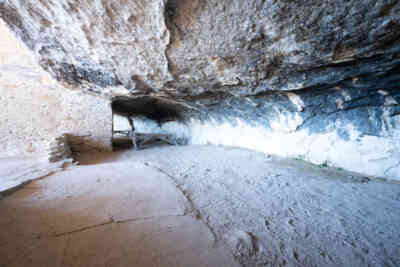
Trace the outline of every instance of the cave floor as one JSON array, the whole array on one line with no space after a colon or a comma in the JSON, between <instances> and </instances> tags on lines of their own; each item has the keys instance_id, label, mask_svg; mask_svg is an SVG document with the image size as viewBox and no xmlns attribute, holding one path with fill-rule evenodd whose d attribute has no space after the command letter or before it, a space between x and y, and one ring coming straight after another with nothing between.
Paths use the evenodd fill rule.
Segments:
<instances>
[{"instance_id":1,"label":"cave floor","mask_svg":"<svg viewBox=\"0 0 400 267\"><path fill-rule=\"evenodd\" d=\"M32 180L44 178L62 169L65 161L53 163L49 163L47 157L5 157L0 159L0 196L9 194L13 192L28 183Z\"/></svg>"},{"instance_id":2,"label":"cave floor","mask_svg":"<svg viewBox=\"0 0 400 267\"><path fill-rule=\"evenodd\" d=\"M228 147L202 146L187 146L181 147L163 146L138 151L130 150L113 153L83 154L79 160L82 165L69 167L65 170L27 184L0 200L0 266L114 266L321 266L400 266L400 184L376 180L339 170L312 165L298 160L283 159L248 150Z\"/></svg>"}]
</instances>

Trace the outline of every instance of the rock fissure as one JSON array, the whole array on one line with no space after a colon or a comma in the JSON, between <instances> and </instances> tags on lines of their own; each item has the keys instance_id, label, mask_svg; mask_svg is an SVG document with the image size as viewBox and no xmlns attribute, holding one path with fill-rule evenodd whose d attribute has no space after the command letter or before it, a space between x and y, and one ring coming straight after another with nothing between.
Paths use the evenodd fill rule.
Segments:
<instances>
[{"instance_id":1,"label":"rock fissure","mask_svg":"<svg viewBox=\"0 0 400 267\"><path fill-rule=\"evenodd\" d=\"M146 161L145 165L150 167L159 172L164 174L168 177L169 177L176 187L183 195L188 202L189 204L189 210L185 210L184 216L189 215L190 215L199 220L206 226L213 236L214 240L214 246L219 240L219 239L216 233L211 225L208 217L206 218L203 217L200 210L197 208L189 193L183 188L183 184L180 184L178 179L177 179L169 173L160 167L156 166L156 165Z\"/></svg>"},{"instance_id":2,"label":"rock fissure","mask_svg":"<svg viewBox=\"0 0 400 267\"><path fill-rule=\"evenodd\" d=\"M49 235L45 235L40 237L40 238L45 237L55 237L55 238L72 235L75 234L90 230L94 229L108 225L115 223L113 219L111 219L105 222L93 225L87 226L77 229L71 231L65 232Z\"/></svg>"},{"instance_id":3,"label":"rock fissure","mask_svg":"<svg viewBox=\"0 0 400 267\"><path fill-rule=\"evenodd\" d=\"M400 167L400 160L398 163L394 164L394 165L389 167L389 168L386 169L384 173L386 174L393 169L395 169L399 167Z\"/></svg>"},{"instance_id":4,"label":"rock fissure","mask_svg":"<svg viewBox=\"0 0 400 267\"><path fill-rule=\"evenodd\" d=\"M63 252L62 258L60 266L61 267L65 266L65 262L67 258L67 253L70 246L70 239L68 236L67 239L65 242L65 246Z\"/></svg>"},{"instance_id":5,"label":"rock fissure","mask_svg":"<svg viewBox=\"0 0 400 267\"><path fill-rule=\"evenodd\" d=\"M115 224L122 224L135 222L152 220L156 220L164 218L186 216L186 214L181 214L183 215L173 215L153 216L127 219L121 220L117 220L112 217L108 220L104 222L92 225L87 226L69 231L47 235L40 235L35 239L48 238L57 238L65 236L68 236L80 233L94 229L103 227L108 225Z\"/></svg>"}]
</instances>

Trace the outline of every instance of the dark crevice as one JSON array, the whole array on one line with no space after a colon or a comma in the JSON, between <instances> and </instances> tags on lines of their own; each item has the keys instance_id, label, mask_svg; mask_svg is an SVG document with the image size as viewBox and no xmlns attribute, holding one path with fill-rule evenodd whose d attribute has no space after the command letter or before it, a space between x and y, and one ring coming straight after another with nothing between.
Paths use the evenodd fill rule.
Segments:
<instances>
[{"instance_id":1,"label":"dark crevice","mask_svg":"<svg viewBox=\"0 0 400 267\"><path fill-rule=\"evenodd\" d=\"M80 66L64 62L57 62L47 59L40 62L41 66L47 71L53 74L54 78L61 81L74 85L79 85L85 82L92 83L101 87L117 86L122 84L118 79L114 73L105 70L98 67L94 65L84 64Z\"/></svg>"},{"instance_id":2,"label":"dark crevice","mask_svg":"<svg viewBox=\"0 0 400 267\"><path fill-rule=\"evenodd\" d=\"M399 116L400 114L400 110L399 112L395 112L390 115L392 117ZM400 105L399 104L399 106L400 106Z\"/></svg>"},{"instance_id":3,"label":"dark crevice","mask_svg":"<svg viewBox=\"0 0 400 267\"><path fill-rule=\"evenodd\" d=\"M189 210L186 211L184 215L189 215L189 214L193 216L197 219L202 221L203 223L209 230L213 236L214 240L214 246L219 240L218 236L216 232L213 228L209 220L209 218L204 218L204 216L202 216L201 211L198 209L193 200L190 193L186 191L183 187L178 181L178 179L163 169L147 162L145 165L151 167L157 171L164 174L171 179L171 180L175 185L177 189L181 192L188 202L189 206L190 204Z\"/></svg>"},{"instance_id":4,"label":"dark crevice","mask_svg":"<svg viewBox=\"0 0 400 267\"><path fill-rule=\"evenodd\" d=\"M179 121L183 122L192 111L191 107L186 104L159 97L142 96L140 97L115 97L112 101L112 109L114 113L122 116L131 117L138 117L142 116L149 119L156 121L160 124L170 121Z\"/></svg>"},{"instance_id":5,"label":"dark crevice","mask_svg":"<svg viewBox=\"0 0 400 267\"><path fill-rule=\"evenodd\" d=\"M31 49L33 50L35 46L33 41L30 37L29 35L29 31L27 30L25 25L16 8L10 4L2 2L0 2L0 18L5 21L12 31L14 31L19 38Z\"/></svg>"}]
</instances>

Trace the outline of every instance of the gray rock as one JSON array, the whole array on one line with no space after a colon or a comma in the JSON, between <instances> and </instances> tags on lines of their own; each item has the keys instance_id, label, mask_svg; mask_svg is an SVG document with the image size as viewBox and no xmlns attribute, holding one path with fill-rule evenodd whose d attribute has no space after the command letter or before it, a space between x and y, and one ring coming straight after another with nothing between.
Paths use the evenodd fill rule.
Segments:
<instances>
[{"instance_id":1,"label":"gray rock","mask_svg":"<svg viewBox=\"0 0 400 267\"><path fill-rule=\"evenodd\" d=\"M126 87L147 91L156 91L169 87L176 88L176 94L191 95L204 91L224 91L251 94L272 90L291 90L333 84L350 78L377 72L376 57L388 57L386 64L389 68L394 66L390 61L398 57L400 24L400 5L398 1L377 0L357 1L262 1L219 0L195 1L160 0L152 1L68 1L64 0L55 2L6 0L0 3L0 16L37 55L43 67L52 73L57 79L73 84L78 84L84 81L102 86L108 86L122 84Z\"/></svg>"},{"instance_id":2,"label":"gray rock","mask_svg":"<svg viewBox=\"0 0 400 267\"><path fill-rule=\"evenodd\" d=\"M164 52L169 40L169 34L164 21L164 0L154 1L68 1L64 0L55 2L9 0L0 2L0 16L32 50L36 52L41 65L59 80L72 84L79 84L87 82L104 87L114 85L122 84L129 88L134 87L135 83L144 83L157 89L163 82L171 79L168 69L168 63Z\"/></svg>"},{"instance_id":3,"label":"gray rock","mask_svg":"<svg viewBox=\"0 0 400 267\"><path fill-rule=\"evenodd\" d=\"M400 164L397 159L400 144L397 140L400 135L400 2L395 0L356 0L352 1L316 0L283 1L202 0L184 1L172 0L92 1L64 0L49 2L34 0L2 0L0 4L0 16L24 43L35 53L40 64L58 80L98 95L110 91L108 87L120 85L130 90L137 110L117 110L125 114L135 113L157 121L161 124L173 119L186 122L194 119L206 123L211 121L221 125L227 123L234 127L243 122L250 127L271 133L282 133L283 144L290 134L299 132L311 140L320 137L333 148L332 138L325 137L334 133L335 142L347 142L351 145L335 152L319 151L318 145L308 141L303 149L308 152L284 153L314 161L319 164L330 161L333 165L377 176L400 178ZM82 139L71 142L72 151L77 150L79 146L91 147L96 140ZM352 153L358 159L351 163L339 160L339 153ZM380 137L386 148L376 154L372 153L374 144ZM377 164L381 167L358 167L365 164L364 157L369 164ZM160 97L173 101L155 105ZM177 103L184 103L185 108L177 108ZM262 151L269 153L277 152L270 150Z\"/></svg>"}]
</instances>

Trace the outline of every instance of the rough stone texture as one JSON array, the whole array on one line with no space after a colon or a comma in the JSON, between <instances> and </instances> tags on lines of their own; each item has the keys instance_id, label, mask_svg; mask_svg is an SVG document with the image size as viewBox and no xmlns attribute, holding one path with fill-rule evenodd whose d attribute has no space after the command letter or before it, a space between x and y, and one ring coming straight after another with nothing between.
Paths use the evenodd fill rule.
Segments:
<instances>
[{"instance_id":1,"label":"rough stone texture","mask_svg":"<svg viewBox=\"0 0 400 267\"><path fill-rule=\"evenodd\" d=\"M59 80L81 88L94 87L97 92L108 91L107 86L121 85L130 90L132 94L157 95L190 103L194 109L188 109L193 118L183 126L191 143L210 143L242 146L287 156L299 157L320 164L328 164L376 176L400 179L399 141L400 19L400 2L396 0L328 0L302 0L296 1L256 0L252 1L230 0L201 0L187 1L169 0L139 1L111 0L46 2L35 0L3 0L0 4L0 16L17 35L36 55L41 65Z\"/></svg>"},{"instance_id":2,"label":"rough stone texture","mask_svg":"<svg viewBox=\"0 0 400 267\"><path fill-rule=\"evenodd\" d=\"M398 267L400 263L399 231L400 213L400 184L381 181L330 168L322 168L296 160L284 159L240 148L208 146L166 146L143 150L128 150L117 153L82 153L78 159L82 164L26 185L0 201L0 262L0 266L15 267L73 266L78 267L106 266L119 267L194 266L222 267L249 266L290 267L319 266L329 267L348 266L356 267L375 266ZM4 168L15 171L22 162L0 161L0 185Z\"/></svg>"},{"instance_id":3,"label":"rough stone texture","mask_svg":"<svg viewBox=\"0 0 400 267\"><path fill-rule=\"evenodd\" d=\"M0 158L0 199L5 196L7 196L18 190L24 186L35 180L42 179L62 170L66 166L71 163L70 159L61 160L55 163L50 163L46 157L41 158L33 157L24 157L26 158L18 157L9 158Z\"/></svg>"},{"instance_id":4,"label":"rough stone texture","mask_svg":"<svg viewBox=\"0 0 400 267\"><path fill-rule=\"evenodd\" d=\"M0 3L0 15L27 45L31 49L35 51L40 60L40 64L58 79L73 84L88 82L103 86L123 84L128 87L135 87L136 83L142 84L144 80L149 86L157 88L172 78L168 71L168 65L165 50L169 42L169 33L165 25L164 16L164 0L150 1L143 0L137 1L130 1L122 0L116 1L66 0L53 2L41 1L27 1L11 0Z\"/></svg>"},{"instance_id":5,"label":"rough stone texture","mask_svg":"<svg viewBox=\"0 0 400 267\"><path fill-rule=\"evenodd\" d=\"M382 78L380 72L386 69L388 64L383 60L379 60L374 63L377 73L343 81L333 87L327 86L323 88L315 87L295 91L269 92L239 97L234 97L229 94L209 95L193 97L190 100L194 108L184 113L187 118L190 113L192 118L185 123L168 122L161 125L141 119L136 120L136 127L139 132L169 134L173 134L179 139L185 138L192 144L215 144L240 146L265 152L307 160L317 164L339 167L373 176L400 179L400 92L399 88L400 78L396 69L390 71ZM392 62L398 65L399 58Z\"/></svg>"},{"instance_id":6,"label":"rough stone texture","mask_svg":"<svg viewBox=\"0 0 400 267\"><path fill-rule=\"evenodd\" d=\"M65 133L78 136L89 136L91 141L99 150L111 150L112 113L109 100L75 91L69 90L61 86L37 65L31 54L9 31L4 24L0 22L0 115L0 156L19 156L34 153L48 154L48 143L55 138Z\"/></svg>"},{"instance_id":7,"label":"rough stone texture","mask_svg":"<svg viewBox=\"0 0 400 267\"><path fill-rule=\"evenodd\" d=\"M217 100L199 99L194 101L208 111L206 118L201 118L190 123L192 143L203 144L209 143L242 146L269 153L305 159L317 164L325 164L380 177L386 177L392 179L400 179L400 82L399 67L388 72L382 78L381 71L387 67L387 62L377 61L376 65L376 74L345 80L339 83L334 87L316 87L288 92L270 92L241 98L226 96ZM400 58L393 60L390 64L398 64Z\"/></svg>"},{"instance_id":8,"label":"rough stone texture","mask_svg":"<svg viewBox=\"0 0 400 267\"><path fill-rule=\"evenodd\" d=\"M219 94L218 98L202 97L192 98L191 101L201 112L191 112L192 119L185 123L168 122L159 127L156 123L138 119L135 125L139 132L149 132L167 134L173 134L178 138L186 138L190 144L217 144L244 147L278 155L293 157L310 161L316 164L328 165L363 173L368 175L400 180L400 77L396 71L390 72L382 78L377 70L377 74L342 81L334 87L318 88L318 87L288 92L269 92L251 96L233 97L228 94ZM381 62L376 65L381 69L385 68L385 64Z\"/></svg>"},{"instance_id":9,"label":"rough stone texture","mask_svg":"<svg viewBox=\"0 0 400 267\"><path fill-rule=\"evenodd\" d=\"M299 160L284 159L234 147L197 146L175 147L169 146L140 151L129 151L119 156L118 162L144 162L168 175L192 202L197 209L200 218L204 218L219 240L227 242L232 248L235 258L244 266L293 267L308 266L351 266L355 267L374 266L389 266L394 267L400 265L400 233L397 229L400 221L400 184L384 182L331 168L314 166Z\"/></svg>"},{"instance_id":10,"label":"rough stone texture","mask_svg":"<svg viewBox=\"0 0 400 267\"><path fill-rule=\"evenodd\" d=\"M172 40L168 54L171 66L171 71L176 79L175 85L188 89L194 86L207 90L212 86L218 90L226 86L225 91L236 93L251 93L270 90L292 90L319 85L333 84L344 79L375 72L373 68L369 67L364 60L382 54L390 54L399 50L399 14L400 5L398 1L378 1L374 0L360 1L327 1L323 0L313 1L302 0L298 1L242 1L238 0L216 1L183 1L173 0L168 2L168 7L172 10L167 18Z\"/></svg>"},{"instance_id":11,"label":"rough stone texture","mask_svg":"<svg viewBox=\"0 0 400 267\"><path fill-rule=\"evenodd\" d=\"M56 138L51 142L49 144L49 161L52 162L56 162L62 160L67 159L72 157L72 154L68 139L68 135L65 134L61 136Z\"/></svg>"},{"instance_id":12,"label":"rough stone texture","mask_svg":"<svg viewBox=\"0 0 400 267\"><path fill-rule=\"evenodd\" d=\"M180 1L176 0L132 1L121 0L73 1L64 0L55 2L8 0L3 0L0 6L0 16L37 55L42 66L59 79L71 83L86 81L103 86L121 84L131 88L157 90L168 82L182 90L184 94L227 87L225 91L254 92L269 90L292 90L314 85L331 84L343 79L375 72L366 63L364 68L350 70L345 66L361 64L366 59L383 54L390 54L399 50L399 2L395 0L339 1L330 0L271 1L211 0ZM235 85L240 85L237 89L228 88ZM331 67L337 68L332 74Z\"/></svg>"},{"instance_id":13,"label":"rough stone texture","mask_svg":"<svg viewBox=\"0 0 400 267\"><path fill-rule=\"evenodd\" d=\"M71 266L82 267L95 266L136 267L159 266L230 266L234 267L239 266L234 261L228 248L222 245L215 246L213 234L202 221L195 217L191 204L173 184L168 176L140 163L130 161L114 164L103 164L92 166L76 166L66 171L57 173L47 178L30 184L4 199L0 200L0 212L8 216L0 216L0 225L6 230L0 231L0 266L14 267L27 266L35 267L52 266Z\"/></svg>"}]
</instances>

